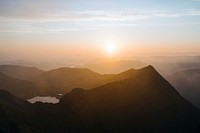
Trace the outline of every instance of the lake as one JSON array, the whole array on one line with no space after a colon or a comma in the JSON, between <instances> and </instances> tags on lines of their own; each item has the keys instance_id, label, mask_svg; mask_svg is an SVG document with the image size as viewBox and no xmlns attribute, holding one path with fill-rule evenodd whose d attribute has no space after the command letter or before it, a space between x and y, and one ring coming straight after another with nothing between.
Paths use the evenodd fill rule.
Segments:
<instances>
[{"instance_id":1,"label":"lake","mask_svg":"<svg viewBox=\"0 0 200 133\"><path fill-rule=\"evenodd\" d=\"M46 97L37 96L36 97L29 99L27 99L28 102L33 103L38 102L49 103L53 103L54 104L59 102L59 99L55 98L57 97L44 96Z\"/></svg>"}]
</instances>

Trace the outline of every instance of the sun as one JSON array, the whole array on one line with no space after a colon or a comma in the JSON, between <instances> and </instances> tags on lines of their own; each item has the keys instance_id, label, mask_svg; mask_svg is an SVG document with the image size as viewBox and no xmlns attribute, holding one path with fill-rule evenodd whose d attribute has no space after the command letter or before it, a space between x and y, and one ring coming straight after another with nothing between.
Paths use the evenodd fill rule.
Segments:
<instances>
[{"instance_id":1,"label":"sun","mask_svg":"<svg viewBox=\"0 0 200 133\"><path fill-rule=\"evenodd\" d=\"M105 53L108 55L113 55L117 53L118 51L118 46L116 42L110 41L111 42L107 42L104 47Z\"/></svg>"}]
</instances>

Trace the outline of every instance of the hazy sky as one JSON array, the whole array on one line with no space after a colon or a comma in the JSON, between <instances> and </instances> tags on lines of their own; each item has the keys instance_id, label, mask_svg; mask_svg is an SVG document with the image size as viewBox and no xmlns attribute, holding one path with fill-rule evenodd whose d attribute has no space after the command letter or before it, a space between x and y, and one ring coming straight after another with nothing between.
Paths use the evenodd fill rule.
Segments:
<instances>
[{"instance_id":1,"label":"hazy sky","mask_svg":"<svg viewBox=\"0 0 200 133\"><path fill-rule=\"evenodd\" d=\"M200 0L0 0L0 59L12 59L41 58L45 59L46 57L53 58L63 58L76 55L85 56L103 56L103 46L110 41L115 42L118 46L118 56L145 55L179 55L183 54L188 55L200 53Z\"/></svg>"}]
</instances>

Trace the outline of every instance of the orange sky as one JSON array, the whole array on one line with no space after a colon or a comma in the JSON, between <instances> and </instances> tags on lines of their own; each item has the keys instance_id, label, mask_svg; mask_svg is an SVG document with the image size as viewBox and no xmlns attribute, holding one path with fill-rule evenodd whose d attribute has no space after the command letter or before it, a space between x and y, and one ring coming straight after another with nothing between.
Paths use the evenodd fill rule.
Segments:
<instances>
[{"instance_id":1,"label":"orange sky","mask_svg":"<svg viewBox=\"0 0 200 133\"><path fill-rule=\"evenodd\" d=\"M87 2L80 0L75 1L69 0L62 0L58 2L53 0L36 0L32 1L16 0L0 1L0 60L32 59L37 60L37 59L60 58L66 58L70 56L83 56L86 58L96 57L95 58L103 57L108 58L125 58L131 56L177 55L199 55L200 51L200 2L191 0L175 0L161 1L153 0L149 1L143 0L139 1L133 0L116 1L94 0L87 0ZM114 41L118 46L117 51L112 56L107 54L104 47L108 41Z\"/></svg>"}]
</instances>

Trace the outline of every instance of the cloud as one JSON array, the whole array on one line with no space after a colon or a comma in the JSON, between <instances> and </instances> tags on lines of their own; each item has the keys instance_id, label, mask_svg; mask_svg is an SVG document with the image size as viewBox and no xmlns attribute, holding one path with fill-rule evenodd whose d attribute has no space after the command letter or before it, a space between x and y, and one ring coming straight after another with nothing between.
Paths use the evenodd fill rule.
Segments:
<instances>
[{"instance_id":1,"label":"cloud","mask_svg":"<svg viewBox=\"0 0 200 133\"><path fill-rule=\"evenodd\" d=\"M23 15L8 16L4 15L0 15L0 32L3 33L55 33L66 32L89 31L99 31L104 29L108 29L111 27L132 27L139 24L138 23L139 20L144 20L143 23L148 22L146 25L149 24L149 21L144 21L146 20L158 18L170 18L168 19L180 17L196 16L200 16L200 10L194 10L176 11L172 12L172 11L158 11L136 10L131 10L115 11L109 10L111 11L97 11L91 10L93 11L67 11L51 13L46 13L34 14L33 16Z\"/></svg>"},{"instance_id":2,"label":"cloud","mask_svg":"<svg viewBox=\"0 0 200 133\"><path fill-rule=\"evenodd\" d=\"M56 13L47 13L30 16L25 15L13 16L7 16L1 15L0 18L0 22L4 22L21 21L33 22L37 23L46 22L68 21L132 21L144 19L150 19L158 17L176 17L195 16L200 16L200 10L186 10L188 11L177 12L157 11L120 11L122 12L111 11L71 11Z\"/></svg>"}]
</instances>

